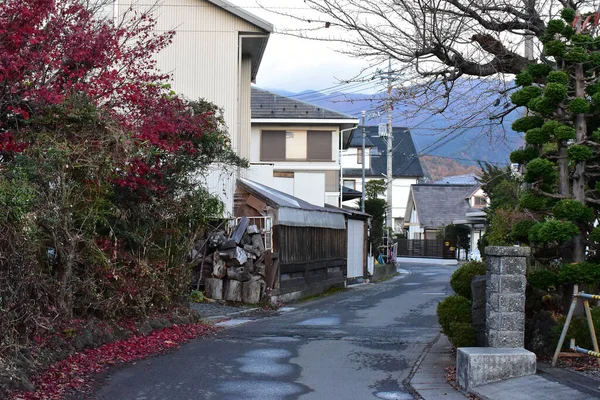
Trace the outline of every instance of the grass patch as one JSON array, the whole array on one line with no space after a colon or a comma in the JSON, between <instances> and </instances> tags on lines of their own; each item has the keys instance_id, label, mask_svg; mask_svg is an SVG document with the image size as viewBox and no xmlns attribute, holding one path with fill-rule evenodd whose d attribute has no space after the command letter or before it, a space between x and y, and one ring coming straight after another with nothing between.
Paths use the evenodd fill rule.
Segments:
<instances>
[{"instance_id":1,"label":"grass patch","mask_svg":"<svg viewBox=\"0 0 600 400\"><path fill-rule=\"evenodd\" d=\"M304 298L300 299L299 302L305 302L314 300L330 296L339 293L347 291L348 289L344 287L332 287L319 294L314 295Z\"/></svg>"}]
</instances>

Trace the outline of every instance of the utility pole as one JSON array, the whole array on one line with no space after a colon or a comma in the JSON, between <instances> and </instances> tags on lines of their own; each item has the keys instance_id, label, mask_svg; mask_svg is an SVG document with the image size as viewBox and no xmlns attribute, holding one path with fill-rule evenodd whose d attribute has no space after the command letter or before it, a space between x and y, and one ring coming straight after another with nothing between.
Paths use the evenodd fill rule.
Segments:
<instances>
[{"instance_id":1,"label":"utility pole","mask_svg":"<svg viewBox=\"0 0 600 400\"><path fill-rule=\"evenodd\" d=\"M387 124L387 180L386 188L387 200L387 207L386 224L389 231L389 228L394 229L392 211L392 204L393 198L392 194L393 178L393 138L392 115L392 68L391 57L389 57L388 66L388 74L387 78L388 84L387 115L388 119ZM388 246L389 244L389 238L388 240Z\"/></svg>"},{"instance_id":2,"label":"utility pole","mask_svg":"<svg viewBox=\"0 0 600 400\"><path fill-rule=\"evenodd\" d=\"M365 210L365 148L366 132L365 121L366 111L362 111L362 168L362 179L361 210L364 214Z\"/></svg>"}]
</instances>

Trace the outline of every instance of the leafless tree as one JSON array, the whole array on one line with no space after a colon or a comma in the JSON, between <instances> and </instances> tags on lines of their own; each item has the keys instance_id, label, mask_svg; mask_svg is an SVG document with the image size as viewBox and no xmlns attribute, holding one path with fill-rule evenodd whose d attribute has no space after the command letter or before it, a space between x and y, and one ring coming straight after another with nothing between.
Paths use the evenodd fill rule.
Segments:
<instances>
[{"instance_id":1,"label":"leafless tree","mask_svg":"<svg viewBox=\"0 0 600 400\"><path fill-rule=\"evenodd\" d=\"M305 15L277 12L296 20L295 28L283 29L282 33L312 40L337 42L341 53L356 57L362 57L375 62L391 58L403 72L404 85L394 90L395 99L415 105L412 109L422 112L424 107L433 112L456 113L463 116L452 126L455 130L470 127L489 128L488 133L498 133L497 125L501 125L504 117L514 110L508 98L512 88L511 78L530 63L540 62L544 56L538 39L544 32L548 20L559 17L562 9L567 7L590 12L594 7L592 0L306 0L303 2L315 12ZM485 98L469 98L465 94L474 93L473 85L484 85Z\"/></svg>"}]
</instances>

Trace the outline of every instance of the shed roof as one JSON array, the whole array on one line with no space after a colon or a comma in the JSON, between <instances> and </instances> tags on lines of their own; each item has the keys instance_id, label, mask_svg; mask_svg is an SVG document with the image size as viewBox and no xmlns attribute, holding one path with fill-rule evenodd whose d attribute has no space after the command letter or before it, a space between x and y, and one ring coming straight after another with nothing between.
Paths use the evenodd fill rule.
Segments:
<instances>
[{"instance_id":1,"label":"shed roof","mask_svg":"<svg viewBox=\"0 0 600 400\"><path fill-rule=\"evenodd\" d=\"M397 127L393 127L393 144L394 148L392 164L394 177L423 177L424 173L419 160L417 151L410 132L407 128ZM387 139L379 136L379 126L370 126L366 128L366 137L373 145L370 154L370 168L365 171L366 176L382 178L387 172ZM343 172L344 176L351 177L358 177L362 175L362 169L358 168L349 169L345 168ZM362 147L362 139L359 127L351 142L350 147Z\"/></svg>"},{"instance_id":2,"label":"shed roof","mask_svg":"<svg viewBox=\"0 0 600 400\"><path fill-rule=\"evenodd\" d=\"M345 224L344 211L337 208L327 208L314 205L303 200L254 181L243 178L237 180L238 185L256 197L262 200L270 206L278 210L278 214L274 224L293 226L320 227L334 229L345 229Z\"/></svg>"},{"instance_id":3,"label":"shed roof","mask_svg":"<svg viewBox=\"0 0 600 400\"><path fill-rule=\"evenodd\" d=\"M411 186L411 195L414 201L418 216L420 225L425 228L436 229L453 223L453 221L465 219L466 213L480 211L482 209L470 207L469 202L466 198L474 185L420 184Z\"/></svg>"}]
</instances>

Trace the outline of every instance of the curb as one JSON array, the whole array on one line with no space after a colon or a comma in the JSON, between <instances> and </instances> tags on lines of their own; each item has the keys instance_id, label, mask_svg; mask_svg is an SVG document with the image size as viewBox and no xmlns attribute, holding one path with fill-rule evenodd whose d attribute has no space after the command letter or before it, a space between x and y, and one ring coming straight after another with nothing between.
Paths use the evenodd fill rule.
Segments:
<instances>
[{"instance_id":1,"label":"curb","mask_svg":"<svg viewBox=\"0 0 600 400\"><path fill-rule=\"evenodd\" d=\"M423 400L423 398L411 384L411 381L424 360L435 343L437 343L440 337L441 337L441 333L438 334L431 343L429 343L419 357L417 361L413 366L407 378L403 381L403 385L408 389L409 393L416 397L418 400Z\"/></svg>"}]
</instances>

